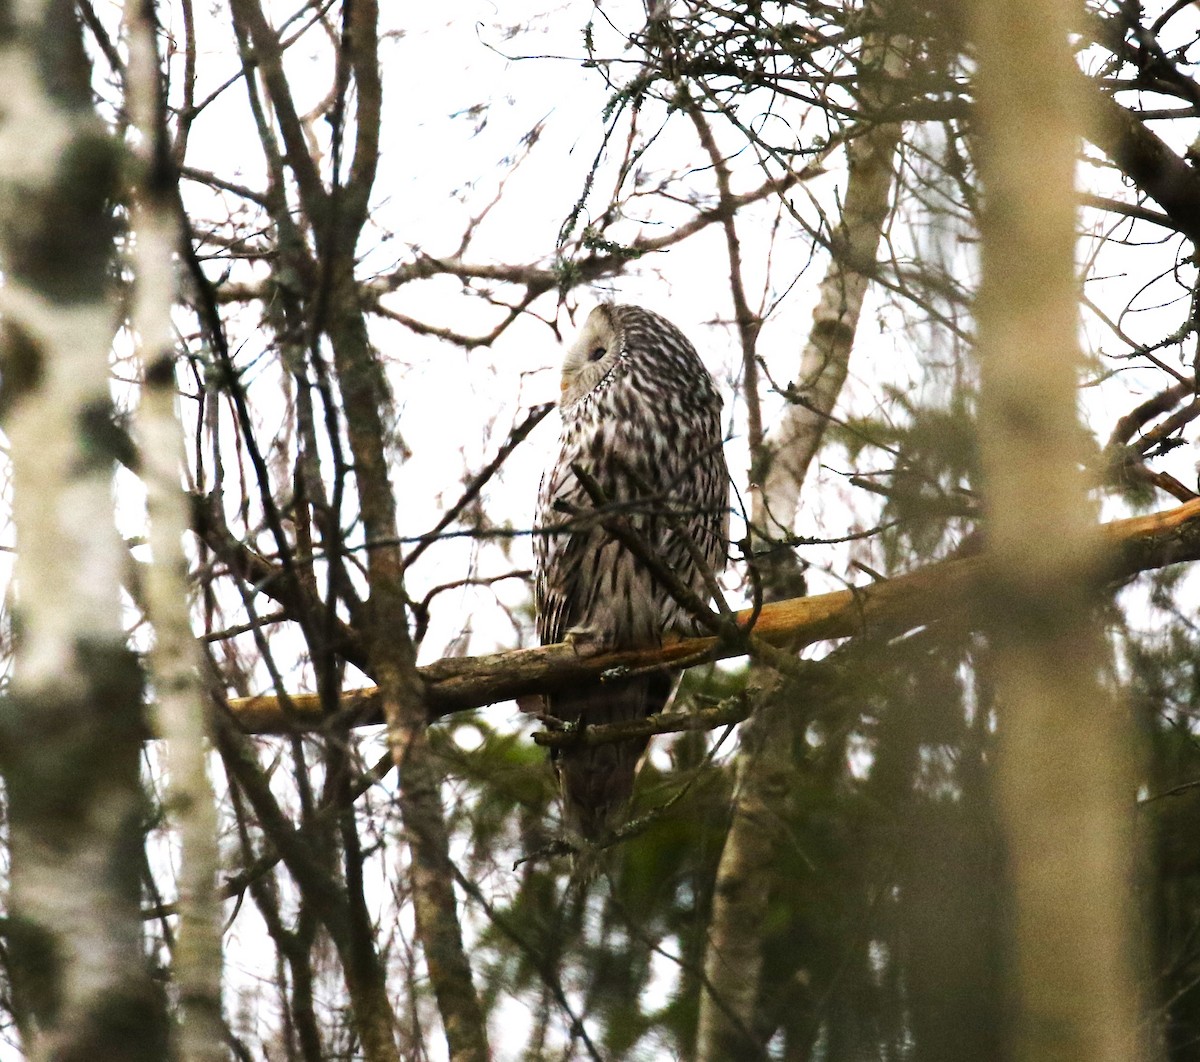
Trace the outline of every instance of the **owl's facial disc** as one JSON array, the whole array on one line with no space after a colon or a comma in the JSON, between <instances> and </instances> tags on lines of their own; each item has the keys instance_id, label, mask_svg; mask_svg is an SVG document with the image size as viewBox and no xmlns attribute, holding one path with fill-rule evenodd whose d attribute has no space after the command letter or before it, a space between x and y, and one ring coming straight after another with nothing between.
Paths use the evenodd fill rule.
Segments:
<instances>
[{"instance_id":1,"label":"owl's facial disc","mask_svg":"<svg viewBox=\"0 0 1200 1062\"><path fill-rule=\"evenodd\" d=\"M596 306L589 315L579 336L568 350L563 362L560 405L564 408L573 404L591 391L605 375L620 356L623 342L621 331L608 306Z\"/></svg>"}]
</instances>

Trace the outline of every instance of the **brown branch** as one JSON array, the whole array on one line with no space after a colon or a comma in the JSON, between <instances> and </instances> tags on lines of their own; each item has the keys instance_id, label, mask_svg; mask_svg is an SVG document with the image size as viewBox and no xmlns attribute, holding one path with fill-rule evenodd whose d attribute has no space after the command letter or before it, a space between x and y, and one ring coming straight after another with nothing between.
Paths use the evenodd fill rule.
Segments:
<instances>
[{"instance_id":1,"label":"brown branch","mask_svg":"<svg viewBox=\"0 0 1200 1062\"><path fill-rule=\"evenodd\" d=\"M1174 434L1200 415L1200 399L1194 399L1188 405L1177 411L1153 429L1144 433L1134 446L1140 453L1146 453L1155 446L1162 444Z\"/></svg>"},{"instance_id":2,"label":"brown branch","mask_svg":"<svg viewBox=\"0 0 1200 1062\"><path fill-rule=\"evenodd\" d=\"M735 724L749 717L751 706L745 697L735 696L717 705L692 712L661 714L642 719L590 726L580 729L549 730L533 733L533 741L540 746L556 748L573 747L589 747L621 741L631 738L711 729Z\"/></svg>"},{"instance_id":3,"label":"brown branch","mask_svg":"<svg viewBox=\"0 0 1200 1062\"><path fill-rule=\"evenodd\" d=\"M468 658L447 658L419 668L431 721L462 710L602 680L613 669L663 666L701 655L710 660L745 655L745 644L703 637L683 640L658 648L583 656L571 645L555 645ZM817 596L785 600L763 606L754 628L754 637L767 645L786 647L793 652L815 642L856 636L884 625L905 630L946 616L953 606L966 603L987 562L985 555L940 562L882 583ZM1112 551L1107 578L1114 582L1140 572L1200 558L1200 503L1199 499L1174 509L1105 524L1099 529ZM378 689L369 688L343 693L344 711L334 718L322 714L319 697L309 694L295 694L286 718L274 696L243 698L229 702L236 721L246 732L264 734L376 724L381 721ZM748 621L751 609L737 614L739 624Z\"/></svg>"},{"instance_id":4,"label":"brown branch","mask_svg":"<svg viewBox=\"0 0 1200 1062\"><path fill-rule=\"evenodd\" d=\"M1166 214L1106 197L1087 193L1079 195L1080 203L1085 206L1110 213L1115 213L1131 219L1146 221L1172 230L1176 230L1176 225Z\"/></svg>"},{"instance_id":5,"label":"brown branch","mask_svg":"<svg viewBox=\"0 0 1200 1062\"><path fill-rule=\"evenodd\" d=\"M293 100L290 86L282 64L283 47L276 32L270 25L261 5L255 0L231 0L231 14L246 30L253 44L254 55L242 57L244 66L252 60L257 61L286 150L286 161L295 177L304 212L309 220L320 217L327 198L316 164L308 150L301 122Z\"/></svg>"},{"instance_id":6,"label":"brown branch","mask_svg":"<svg viewBox=\"0 0 1200 1062\"><path fill-rule=\"evenodd\" d=\"M752 481L757 481L757 471L764 461L762 416L759 395L758 367L755 355L758 335L762 324L760 316L751 310L746 295L743 273L741 247L737 230L735 198L732 192L728 161L721 151L700 107L694 103L686 107L702 146L709 157L718 190L718 208L721 213L721 224L724 231L729 268L730 291L734 306L742 354L743 370L743 392L746 402L748 443L751 457Z\"/></svg>"},{"instance_id":7,"label":"brown branch","mask_svg":"<svg viewBox=\"0 0 1200 1062\"><path fill-rule=\"evenodd\" d=\"M1157 488L1180 502L1188 502L1198 497L1196 492L1187 487L1169 473L1151 470L1144 463L1136 462L1129 465L1122 470L1122 474L1129 480L1145 482Z\"/></svg>"},{"instance_id":8,"label":"brown branch","mask_svg":"<svg viewBox=\"0 0 1200 1062\"><path fill-rule=\"evenodd\" d=\"M324 825L343 813L371 788L381 782L395 765L389 752L360 774L349 788L333 802L323 805L305 825L309 830L315 825ZM241 870L226 878L220 890L220 899L225 900L238 898L284 859L280 850L267 836L266 843L258 856L250 858ZM179 914L180 906L179 901L158 902L142 909L142 920L161 919Z\"/></svg>"},{"instance_id":9,"label":"brown branch","mask_svg":"<svg viewBox=\"0 0 1200 1062\"><path fill-rule=\"evenodd\" d=\"M346 21L342 52L342 62L348 57L354 73L356 112L354 147L349 180L345 188L349 216L344 222L357 238L368 216L370 196L375 180L380 153L379 149L383 92L379 68L378 39L378 5L374 0L343 9Z\"/></svg>"},{"instance_id":10,"label":"brown branch","mask_svg":"<svg viewBox=\"0 0 1200 1062\"><path fill-rule=\"evenodd\" d=\"M227 565L233 574L280 605L289 619L320 629L326 621L326 604L305 583L237 539L228 528L219 507L211 497L193 497L192 524L194 533ZM349 625L337 619L332 633L334 650L346 660L362 670L368 670L370 665L366 648L360 635Z\"/></svg>"},{"instance_id":11,"label":"brown branch","mask_svg":"<svg viewBox=\"0 0 1200 1062\"><path fill-rule=\"evenodd\" d=\"M1186 395L1195 391L1195 380L1184 380L1174 384L1141 403L1134 410L1118 419L1105 450L1112 452L1129 444L1134 435L1153 419L1175 408Z\"/></svg>"},{"instance_id":12,"label":"brown branch","mask_svg":"<svg viewBox=\"0 0 1200 1062\"><path fill-rule=\"evenodd\" d=\"M1135 185L1159 204L1170 218L1175 227L1195 243L1200 241L1200 174L1128 110L1103 93L1096 92L1089 110L1090 127L1085 130L1085 135L1112 160Z\"/></svg>"},{"instance_id":13,"label":"brown branch","mask_svg":"<svg viewBox=\"0 0 1200 1062\"><path fill-rule=\"evenodd\" d=\"M381 1059L395 1058L386 1051L396 1022L384 984L380 959L368 943L353 906L353 896L343 887L322 857L319 843L308 833L294 825L278 803L254 750L235 730L229 718L218 716L215 737L226 770L249 802L263 833L287 868L308 906L327 930L343 968L357 1034L364 1044L363 1057Z\"/></svg>"},{"instance_id":14,"label":"brown branch","mask_svg":"<svg viewBox=\"0 0 1200 1062\"><path fill-rule=\"evenodd\" d=\"M416 259L387 274L373 278L364 285L363 297L366 302L388 316L399 319L397 312L383 309L378 299L414 281L450 275L466 283L472 280L495 281L523 286L534 297L557 288L562 278L557 270L533 264L471 263L454 256L439 259L421 252ZM728 211L735 211L773 195L782 195L794 185L823 172L823 164L815 162L801 170L768 180L749 192L731 195L722 205L701 211L688 221L661 235L635 237L630 246L642 255L671 248L711 225L722 222ZM629 258L621 255L597 254L572 262L576 285L621 273ZM221 303L240 303L268 297L268 288L263 282L227 282L220 287L216 295ZM482 345L473 337L457 337L448 331L441 337L472 346ZM437 329L426 326L429 334L440 335Z\"/></svg>"}]
</instances>

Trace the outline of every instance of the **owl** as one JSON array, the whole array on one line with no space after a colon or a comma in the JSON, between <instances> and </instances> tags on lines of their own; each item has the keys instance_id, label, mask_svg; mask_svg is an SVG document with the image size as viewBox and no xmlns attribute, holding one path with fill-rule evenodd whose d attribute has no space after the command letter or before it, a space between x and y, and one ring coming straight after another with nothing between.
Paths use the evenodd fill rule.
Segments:
<instances>
[{"instance_id":1,"label":"owl","mask_svg":"<svg viewBox=\"0 0 1200 1062\"><path fill-rule=\"evenodd\" d=\"M695 617L660 584L648 567L586 514L596 508L572 468L578 465L594 480L611 506L681 581L707 602L711 576L725 565L728 546L728 473L722 447L721 397L690 341L671 323L652 311L629 305L598 305L563 361L560 406L562 429L557 460L543 475L539 496L535 544L537 629L542 645L580 637L605 650L653 647L668 639L697 633ZM604 835L629 798L638 761L648 742L645 738L553 752L562 792L565 824L575 835L590 840ZM658 672L553 693L547 697L547 714L565 722L589 725L640 719L663 710L679 676Z\"/></svg>"}]
</instances>

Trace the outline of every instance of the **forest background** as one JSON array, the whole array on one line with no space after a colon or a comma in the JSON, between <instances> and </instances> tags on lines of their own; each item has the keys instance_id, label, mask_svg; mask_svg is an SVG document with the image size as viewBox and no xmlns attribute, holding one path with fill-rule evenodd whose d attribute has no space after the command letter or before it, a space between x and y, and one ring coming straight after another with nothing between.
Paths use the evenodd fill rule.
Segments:
<instances>
[{"instance_id":1,"label":"forest background","mask_svg":"<svg viewBox=\"0 0 1200 1062\"><path fill-rule=\"evenodd\" d=\"M1200 415L1195 243L1200 231L1200 13L1192 2L754 2L379 5L370 1L25 0L0 4L0 241L7 582L0 751L5 793L0 1023L15 1058L365 1058L1189 1059L1200 1055L1200 765L1194 563L1200 556L1194 420ZM598 300L645 304L689 334L724 393L735 539L710 637L664 651L590 658L569 647L533 649L529 580L537 477L553 456L560 347ZM673 711L658 721L629 817L588 881L571 876L545 744L629 736L547 732L530 709L539 693L669 658L689 669Z\"/></svg>"}]
</instances>

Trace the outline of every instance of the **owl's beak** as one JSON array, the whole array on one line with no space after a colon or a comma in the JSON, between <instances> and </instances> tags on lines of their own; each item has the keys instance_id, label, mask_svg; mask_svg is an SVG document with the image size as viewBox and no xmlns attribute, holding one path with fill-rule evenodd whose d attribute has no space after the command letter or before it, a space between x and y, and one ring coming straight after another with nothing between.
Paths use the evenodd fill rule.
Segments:
<instances>
[{"instance_id":1,"label":"owl's beak","mask_svg":"<svg viewBox=\"0 0 1200 1062\"><path fill-rule=\"evenodd\" d=\"M565 396L569 386L569 381L565 375L561 378L560 385L560 395Z\"/></svg>"}]
</instances>

